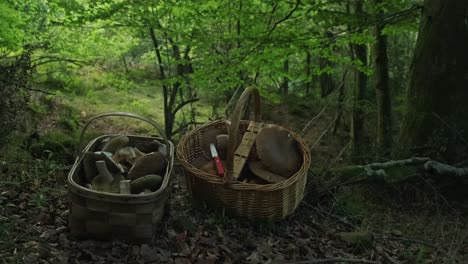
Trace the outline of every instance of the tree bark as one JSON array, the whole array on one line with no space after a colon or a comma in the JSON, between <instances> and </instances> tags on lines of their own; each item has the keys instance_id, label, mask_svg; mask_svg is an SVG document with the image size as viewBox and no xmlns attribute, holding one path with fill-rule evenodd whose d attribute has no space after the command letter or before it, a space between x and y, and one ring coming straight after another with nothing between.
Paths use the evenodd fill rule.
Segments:
<instances>
[{"instance_id":1,"label":"tree bark","mask_svg":"<svg viewBox=\"0 0 468 264\"><path fill-rule=\"evenodd\" d=\"M468 123L468 22L468 0L425 0L421 18L418 38L410 70L410 80L407 92L407 109L400 133L399 143L403 151L399 154L407 155L413 152L423 152L431 156L451 162L463 160L467 157Z\"/></svg>"},{"instance_id":2,"label":"tree bark","mask_svg":"<svg viewBox=\"0 0 468 264\"><path fill-rule=\"evenodd\" d=\"M352 154L353 159L357 160L363 157L364 151L366 147L365 137L364 122L364 115L363 104L365 100L365 92L367 85L367 75L363 72L359 71L359 69L355 69L355 79L352 117L351 124L351 132L350 134ZM353 47L355 58L360 61L360 62L363 67L367 66L367 49L366 45L360 44L355 44ZM363 15L363 0L357 0L355 7L355 14L359 16Z\"/></svg>"},{"instance_id":3,"label":"tree bark","mask_svg":"<svg viewBox=\"0 0 468 264\"><path fill-rule=\"evenodd\" d=\"M159 69L160 73L160 79L163 83L162 85L163 89L164 105L164 114L165 132L167 137L170 138L172 130L171 127L171 120L170 122L171 116L171 109L168 107L169 103L169 87L163 82L166 78L164 67L158 41L155 35L154 28L150 27L149 29L150 37L151 38L158 62Z\"/></svg>"},{"instance_id":4,"label":"tree bark","mask_svg":"<svg viewBox=\"0 0 468 264\"><path fill-rule=\"evenodd\" d=\"M332 76L332 74L328 73L322 73L319 78L320 80L321 93L321 97L323 98L330 94L334 89L335 84L334 83ZM325 68L333 66L331 61L327 58L323 57L321 57L319 62L320 66L321 69L325 69Z\"/></svg>"},{"instance_id":5,"label":"tree bark","mask_svg":"<svg viewBox=\"0 0 468 264\"><path fill-rule=\"evenodd\" d=\"M375 84L377 104L377 152L382 156L387 156L391 153L392 143L392 118L391 93L389 83L389 74L387 50L387 36L382 35L382 31L385 26L383 23L378 23L374 29L374 33L376 40L374 47L374 55L375 61L374 65L375 69ZM383 12L379 11L376 16L379 21L382 16ZM376 5L382 2L382 0L375 0Z\"/></svg>"},{"instance_id":6,"label":"tree bark","mask_svg":"<svg viewBox=\"0 0 468 264\"><path fill-rule=\"evenodd\" d=\"M288 75L289 71L289 59L285 59L283 63L283 71L285 75L284 74L283 80L281 84L281 91L283 98L283 99L287 97L289 92L289 79L287 75Z\"/></svg>"},{"instance_id":7,"label":"tree bark","mask_svg":"<svg viewBox=\"0 0 468 264\"><path fill-rule=\"evenodd\" d=\"M311 66L312 68L311 61L312 61L311 54L308 50L306 53L306 63L305 70L306 80L307 80L305 84L306 94L308 95L310 92L312 84L311 79L310 81L311 75Z\"/></svg>"}]
</instances>

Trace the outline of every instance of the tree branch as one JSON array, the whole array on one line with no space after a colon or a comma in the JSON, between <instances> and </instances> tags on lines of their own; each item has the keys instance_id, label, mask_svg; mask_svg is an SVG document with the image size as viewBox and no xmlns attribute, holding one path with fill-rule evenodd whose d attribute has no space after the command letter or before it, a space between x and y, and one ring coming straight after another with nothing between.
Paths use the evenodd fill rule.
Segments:
<instances>
[{"instance_id":1,"label":"tree branch","mask_svg":"<svg viewBox=\"0 0 468 264\"><path fill-rule=\"evenodd\" d=\"M179 126L179 128L173 131L173 135L175 135L179 133L190 125L200 125L205 123L201 122L197 122L191 121L187 123L186 122L183 126Z\"/></svg>"},{"instance_id":2,"label":"tree branch","mask_svg":"<svg viewBox=\"0 0 468 264\"><path fill-rule=\"evenodd\" d=\"M285 21L290 18L297 9L301 1L302 0L296 0L296 4L295 5L289 12L286 16L281 19L280 19L274 23L272 27L263 38L263 40L246 54L246 56L244 56L244 58L263 45L267 40L267 39L276 28L277 26Z\"/></svg>"},{"instance_id":3,"label":"tree branch","mask_svg":"<svg viewBox=\"0 0 468 264\"><path fill-rule=\"evenodd\" d=\"M64 58L56 56L42 56L32 61L33 64L34 62L36 66L41 65L42 65L53 62L66 62L74 64L81 67L87 64L85 61L82 61L68 58ZM43 60L45 61L40 61Z\"/></svg>"},{"instance_id":4,"label":"tree branch","mask_svg":"<svg viewBox=\"0 0 468 264\"><path fill-rule=\"evenodd\" d=\"M191 103L195 102L199 100L199 98L191 98L186 101L182 102L174 108L173 112L173 116L174 115L182 108L186 105L190 103Z\"/></svg>"}]
</instances>

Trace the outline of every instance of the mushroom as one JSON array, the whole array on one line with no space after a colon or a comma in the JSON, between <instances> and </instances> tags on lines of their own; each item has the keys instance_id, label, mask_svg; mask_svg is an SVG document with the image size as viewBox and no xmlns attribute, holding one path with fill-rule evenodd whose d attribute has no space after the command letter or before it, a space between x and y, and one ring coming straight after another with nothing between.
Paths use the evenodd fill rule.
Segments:
<instances>
[{"instance_id":1,"label":"mushroom","mask_svg":"<svg viewBox=\"0 0 468 264\"><path fill-rule=\"evenodd\" d=\"M286 180L287 178L274 173L270 171L265 167L261 161L253 161L248 163L249 168L255 176L256 176L264 180L269 183L277 183Z\"/></svg>"},{"instance_id":2,"label":"mushroom","mask_svg":"<svg viewBox=\"0 0 468 264\"><path fill-rule=\"evenodd\" d=\"M125 148L120 149L112 158L114 161L119 163L123 161L125 161L132 165L140 158L146 154L142 152L136 148L129 147L125 147Z\"/></svg>"},{"instance_id":3,"label":"mushroom","mask_svg":"<svg viewBox=\"0 0 468 264\"><path fill-rule=\"evenodd\" d=\"M216 136L216 148L218 152L220 159L226 159L227 149L228 142L229 136L226 134L220 134Z\"/></svg>"},{"instance_id":4,"label":"mushroom","mask_svg":"<svg viewBox=\"0 0 468 264\"><path fill-rule=\"evenodd\" d=\"M102 151L108 152L115 153L120 149L124 147L129 143L129 138L126 136L120 135L110 138L105 144L102 149Z\"/></svg>"},{"instance_id":5,"label":"mushroom","mask_svg":"<svg viewBox=\"0 0 468 264\"><path fill-rule=\"evenodd\" d=\"M124 171L124 169L121 164L118 163L113 159L106 154L106 152L95 152L94 154L96 158L96 160L101 161L105 161L106 165L108 169L111 173L123 173Z\"/></svg>"},{"instance_id":6,"label":"mushroom","mask_svg":"<svg viewBox=\"0 0 468 264\"><path fill-rule=\"evenodd\" d=\"M206 154L210 156L211 156L210 145L211 144L215 144L217 141L217 136L223 133L223 131L221 129L213 127L210 127L203 131L203 132L201 136L201 147L205 153Z\"/></svg>"},{"instance_id":7,"label":"mushroom","mask_svg":"<svg viewBox=\"0 0 468 264\"><path fill-rule=\"evenodd\" d=\"M149 153L158 151L160 146L164 144L157 140L153 140L152 142L148 143L141 143L141 142L136 144L136 148L145 153Z\"/></svg>"},{"instance_id":8,"label":"mushroom","mask_svg":"<svg viewBox=\"0 0 468 264\"><path fill-rule=\"evenodd\" d=\"M128 173L128 177L130 180L134 180L140 177L151 174L162 174L164 169L167 164L167 160L161 152L153 152L143 156L137 160Z\"/></svg>"},{"instance_id":9,"label":"mushroom","mask_svg":"<svg viewBox=\"0 0 468 264\"><path fill-rule=\"evenodd\" d=\"M83 163L82 161L85 178L88 183L90 183L92 180L98 173L96 166L96 162L97 160L95 154L92 152L86 152L83 157Z\"/></svg>"},{"instance_id":10,"label":"mushroom","mask_svg":"<svg viewBox=\"0 0 468 264\"><path fill-rule=\"evenodd\" d=\"M151 175L146 175L139 178L135 180L130 183L131 193L139 193L144 191L147 189L151 191L155 191L159 189L161 186L163 181L163 177L160 176L155 174L149 174Z\"/></svg>"},{"instance_id":11,"label":"mushroom","mask_svg":"<svg viewBox=\"0 0 468 264\"><path fill-rule=\"evenodd\" d=\"M258 156L264 166L274 173L288 178L298 171L302 163L302 158L297 146L297 142L289 132L289 131L281 127L273 125L270 125L263 128L256 137L256 141L255 143Z\"/></svg>"}]
</instances>

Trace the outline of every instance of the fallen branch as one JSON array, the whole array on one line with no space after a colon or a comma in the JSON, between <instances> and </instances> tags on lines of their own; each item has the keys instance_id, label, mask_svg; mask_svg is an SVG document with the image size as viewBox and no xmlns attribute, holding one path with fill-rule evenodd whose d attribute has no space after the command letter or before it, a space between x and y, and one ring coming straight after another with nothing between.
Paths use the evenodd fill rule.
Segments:
<instances>
[{"instance_id":1,"label":"fallen branch","mask_svg":"<svg viewBox=\"0 0 468 264\"><path fill-rule=\"evenodd\" d=\"M356 263L375 264L379 264L379 262L375 261L358 259L338 258L329 258L325 259L315 259L303 261L292 262L288 262L288 264L308 264L327 263L352 263Z\"/></svg>"},{"instance_id":2,"label":"fallen branch","mask_svg":"<svg viewBox=\"0 0 468 264\"><path fill-rule=\"evenodd\" d=\"M44 93L50 95L55 95L57 94L53 93L39 89L29 88L23 88L30 91L32 91Z\"/></svg>"},{"instance_id":3,"label":"fallen branch","mask_svg":"<svg viewBox=\"0 0 468 264\"><path fill-rule=\"evenodd\" d=\"M466 177L468 174L468 168L459 168L446 164L441 163L436 161L430 160L431 161L427 161L424 165L424 169L428 171L436 173L443 176L453 176L461 178L462 177Z\"/></svg>"},{"instance_id":4,"label":"fallen branch","mask_svg":"<svg viewBox=\"0 0 468 264\"><path fill-rule=\"evenodd\" d=\"M426 172L429 177L436 178L442 178L439 176L444 176L444 178L450 178L465 182L468 182L468 168L462 168L456 167L426 158L420 158L416 157L407 159L380 163L376 163L364 165L354 165L332 169L330 172L334 173L337 178L348 183L353 183L365 181L374 181L387 183L391 184L405 181L417 175L417 172Z\"/></svg>"},{"instance_id":5,"label":"fallen branch","mask_svg":"<svg viewBox=\"0 0 468 264\"><path fill-rule=\"evenodd\" d=\"M379 236L381 237L377 237L377 239L388 240L392 240L405 241L423 245L436 249L438 248L438 246L427 241L412 238L395 236Z\"/></svg>"}]
</instances>

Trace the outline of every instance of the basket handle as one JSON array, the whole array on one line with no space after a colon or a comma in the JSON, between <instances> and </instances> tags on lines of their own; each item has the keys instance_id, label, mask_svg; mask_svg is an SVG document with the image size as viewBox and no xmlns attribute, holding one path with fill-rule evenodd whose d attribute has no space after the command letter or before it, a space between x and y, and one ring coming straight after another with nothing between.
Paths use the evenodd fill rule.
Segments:
<instances>
[{"instance_id":1,"label":"basket handle","mask_svg":"<svg viewBox=\"0 0 468 264\"><path fill-rule=\"evenodd\" d=\"M173 151L171 151L171 146L163 130L159 124L152 120L143 116L138 115L136 114L125 112L105 112L107 113L102 113L93 117L88 120L87 121L82 130L80 135L79 146L79 155L78 160L80 160L84 154L83 152L84 146L83 141L85 133L88 127L91 123L97 119L103 118L104 117L115 116L119 116L135 118L146 122L152 125L159 133L163 139L168 151L168 155L170 155L169 159L170 161L173 155Z\"/></svg>"},{"instance_id":2,"label":"basket handle","mask_svg":"<svg viewBox=\"0 0 468 264\"><path fill-rule=\"evenodd\" d=\"M239 126L241 118L245 111L246 106L249 102L250 95L253 95L254 112L253 121L257 122L261 122L261 108L260 97L259 93L257 89L252 87L247 87L243 92L239 98L236 105L231 118L231 124L228 129L228 135L229 135L227 147L227 152L225 182L231 182L233 178L234 156L236 148L239 144L238 140L239 134Z\"/></svg>"}]
</instances>

